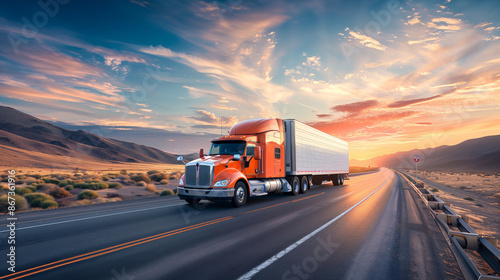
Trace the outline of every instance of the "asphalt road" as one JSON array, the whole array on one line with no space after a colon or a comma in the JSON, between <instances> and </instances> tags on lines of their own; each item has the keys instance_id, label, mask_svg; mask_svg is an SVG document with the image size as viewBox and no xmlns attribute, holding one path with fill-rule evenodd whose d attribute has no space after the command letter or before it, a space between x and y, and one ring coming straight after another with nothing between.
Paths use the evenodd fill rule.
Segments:
<instances>
[{"instance_id":1,"label":"asphalt road","mask_svg":"<svg viewBox=\"0 0 500 280\"><path fill-rule=\"evenodd\" d=\"M263 197L251 198L243 208L233 208L228 204L202 203L201 209L192 208L175 197L147 199L94 206L52 210L35 213L18 214L16 237L16 273L7 272L5 241L7 235L4 216L0 229L1 251L0 260L0 279L251 279L463 279L454 258L433 217L415 197L406 182L391 170L383 169L378 172L353 177L342 186L322 185L313 187L304 195L273 194Z\"/></svg>"}]
</instances>

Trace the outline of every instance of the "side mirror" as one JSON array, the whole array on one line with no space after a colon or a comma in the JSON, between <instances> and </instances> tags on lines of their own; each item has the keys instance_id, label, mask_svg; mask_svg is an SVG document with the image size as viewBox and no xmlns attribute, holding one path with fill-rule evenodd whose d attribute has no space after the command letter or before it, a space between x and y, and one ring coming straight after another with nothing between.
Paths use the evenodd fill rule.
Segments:
<instances>
[{"instance_id":1,"label":"side mirror","mask_svg":"<svg viewBox=\"0 0 500 280\"><path fill-rule=\"evenodd\" d=\"M200 149L199 153L199 157L202 158L204 157L204 150L202 149Z\"/></svg>"},{"instance_id":2,"label":"side mirror","mask_svg":"<svg viewBox=\"0 0 500 280\"><path fill-rule=\"evenodd\" d=\"M257 146L256 148L255 146L254 153L254 159L257 160L261 160L262 156L261 158L261 151L262 153L261 147Z\"/></svg>"},{"instance_id":3,"label":"side mirror","mask_svg":"<svg viewBox=\"0 0 500 280\"><path fill-rule=\"evenodd\" d=\"M184 161L182 156L178 156L180 157L177 157L177 161L179 161L185 164L186 164Z\"/></svg>"},{"instance_id":4,"label":"side mirror","mask_svg":"<svg viewBox=\"0 0 500 280\"><path fill-rule=\"evenodd\" d=\"M241 158L242 157L238 154L235 154L233 158L235 160L240 160Z\"/></svg>"}]
</instances>

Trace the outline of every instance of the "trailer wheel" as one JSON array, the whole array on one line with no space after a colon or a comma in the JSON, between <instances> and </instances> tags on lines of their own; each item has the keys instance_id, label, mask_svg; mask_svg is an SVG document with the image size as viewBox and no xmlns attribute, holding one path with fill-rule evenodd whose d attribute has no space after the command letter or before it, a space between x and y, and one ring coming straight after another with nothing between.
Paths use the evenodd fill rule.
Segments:
<instances>
[{"instance_id":1,"label":"trailer wheel","mask_svg":"<svg viewBox=\"0 0 500 280\"><path fill-rule=\"evenodd\" d=\"M233 206L237 207L241 207L245 205L248 197L248 192L245 183L241 182L236 183L235 188L235 192L232 201Z\"/></svg>"},{"instance_id":2,"label":"trailer wheel","mask_svg":"<svg viewBox=\"0 0 500 280\"><path fill-rule=\"evenodd\" d=\"M307 177L305 176L303 176L301 180L301 184L300 193L306 193L309 187L309 181Z\"/></svg>"},{"instance_id":3,"label":"trailer wheel","mask_svg":"<svg viewBox=\"0 0 500 280\"><path fill-rule=\"evenodd\" d=\"M340 183L339 177L336 173L335 175L332 175L332 182L334 186L338 186Z\"/></svg>"},{"instance_id":4,"label":"trailer wheel","mask_svg":"<svg viewBox=\"0 0 500 280\"><path fill-rule=\"evenodd\" d=\"M340 174L338 175L339 179L339 185L343 185L344 183L344 174Z\"/></svg>"},{"instance_id":5,"label":"trailer wheel","mask_svg":"<svg viewBox=\"0 0 500 280\"><path fill-rule=\"evenodd\" d=\"M291 183L292 189L292 190L291 194L294 195L294 196L299 194L300 188L300 181L298 177L296 176L294 176L292 180L292 185Z\"/></svg>"}]
</instances>

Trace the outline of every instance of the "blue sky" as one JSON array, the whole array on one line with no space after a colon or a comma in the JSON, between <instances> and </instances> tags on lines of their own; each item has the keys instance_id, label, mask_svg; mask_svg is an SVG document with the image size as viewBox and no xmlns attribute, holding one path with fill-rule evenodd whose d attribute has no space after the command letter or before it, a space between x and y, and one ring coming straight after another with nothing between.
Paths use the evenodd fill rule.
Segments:
<instances>
[{"instance_id":1,"label":"blue sky","mask_svg":"<svg viewBox=\"0 0 500 280\"><path fill-rule=\"evenodd\" d=\"M220 134L221 120L224 132L236 122L252 118L267 117L294 118L350 142L352 158L363 159L390 152L458 143L469 138L498 134L500 71L500 24L498 18L500 1L252 1L244 0L218 1L47 1L45 6L35 1L8 1L0 2L0 103L72 129L85 129L100 135L153 146L174 153L188 153L209 145L209 141Z\"/></svg>"}]
</instances>

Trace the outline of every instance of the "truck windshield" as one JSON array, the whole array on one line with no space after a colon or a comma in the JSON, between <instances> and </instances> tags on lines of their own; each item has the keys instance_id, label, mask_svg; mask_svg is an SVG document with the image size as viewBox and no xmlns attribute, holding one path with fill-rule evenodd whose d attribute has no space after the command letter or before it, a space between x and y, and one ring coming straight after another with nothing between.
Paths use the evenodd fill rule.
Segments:
<instances>
[{"instance_id":1,"label":"truck windshield","mask_svg":"<svg viewBox=\"0 0 500 280\"><path fill-rule=\"evenodd\" d=\"M209 155L234 155L236 154L243 155L245 150L246 145L246 141L220 141L216 142L212 142L212 144Z\"/></svg>"}]
</instances>

